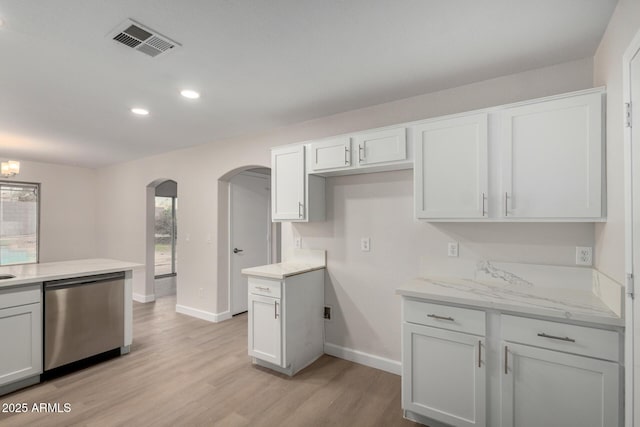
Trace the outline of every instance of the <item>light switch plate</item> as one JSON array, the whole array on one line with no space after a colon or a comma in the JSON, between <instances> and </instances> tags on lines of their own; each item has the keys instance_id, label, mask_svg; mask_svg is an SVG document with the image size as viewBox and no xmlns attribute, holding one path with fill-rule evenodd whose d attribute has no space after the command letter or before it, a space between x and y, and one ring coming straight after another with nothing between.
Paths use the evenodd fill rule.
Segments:
<instances>
[{"instance_id":1,"label":"light switch plate","mask_svg":"<svg viewBox=\"0 0 640 427\"><path fill-rule=\"evenodd\" d=\"M370 238L368 237L364 238L361 238L361 251L365 252L369 252L370 250Z\"/></svg>"},{"instance_id":2,"label":"light switch plate","mask_svg":"<svg viewBox=\"0 0 640 427\"><path fill-rule=\"evenodd\" d=\"M576 247L576 265L591 266L593 262L592 247Z\"/></svg>"},{"instance_id":3,"label":"light switch plate","mask_svg":"<svg viewBox=\"0 0 640 427\"><path fill-rule=\"evenodd\" d=\"M447 253L449 257L458 257L459 253L459 243L457 242L449 242L448 245Z\"/></svg>"}]
</instances>

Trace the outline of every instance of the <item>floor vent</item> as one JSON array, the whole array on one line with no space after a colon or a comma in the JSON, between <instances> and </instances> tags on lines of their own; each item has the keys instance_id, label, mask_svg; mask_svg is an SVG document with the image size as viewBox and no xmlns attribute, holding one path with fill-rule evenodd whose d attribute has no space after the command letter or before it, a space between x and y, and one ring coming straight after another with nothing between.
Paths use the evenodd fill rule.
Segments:
<instances>
[{"instance_id":1,"label":"floor vent","mask_svg":"<svg viewBox=\"0 0 640 427\"><path fill-rule=\"evenodd\" d=\"M108 35L115 41L152 57L156 57L162 54L169 52L175 48L180 47L180 44L137 22L129 18Z\"/></svg>"}]
</instances>

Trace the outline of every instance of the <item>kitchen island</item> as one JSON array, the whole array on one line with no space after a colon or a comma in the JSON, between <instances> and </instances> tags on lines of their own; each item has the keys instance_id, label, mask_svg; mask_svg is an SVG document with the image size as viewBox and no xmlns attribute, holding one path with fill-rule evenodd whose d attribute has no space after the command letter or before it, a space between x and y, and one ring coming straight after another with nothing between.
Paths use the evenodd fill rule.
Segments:
<instances>
[{"instance_id":1,"label":"kitchen island","mask_svg":"<svg viewBox=\"0 0 640 427\"><path fill-rule=\"evenodd\" d=\"M0 277L7 277L0 280L0 339L3 344L0 348L0 394L5 394L17 389L39 382L43 369L44 352L43 344L57 352L64 351L65 347L54 341L63 335L59 333L51 334L49 342L44 338L46 330L46 314L57 312L60 320L64 320L67 312L82 305L73 319L79 329L66 331L67 335L81 341L92 338L81 334L87 332L85 326L93 327L91 319L86 320L81 316L89 316L96 313L95 307L100 309L106 304L106 300L90 301L68 298L67 307L58 300L48 308L45 299L44 283L48 284L60 294L71 294L87 283L96 288L101 287L106 294L117 295L118 315L123 317L119 321L116 349L120 347L121 354L128 353L132 342L132 278L134 269L144 267L139 264L108 259L83 259L70 261L19 265L0 267ZM103 352L89 349L85 357ZM112 287L118 287L118 293L114 294ZM87 310L90 303L96 306ZM107 276L113 280L107 281ZM110 308L102 311L109 312Z\"/></svg>"}]
</instances>

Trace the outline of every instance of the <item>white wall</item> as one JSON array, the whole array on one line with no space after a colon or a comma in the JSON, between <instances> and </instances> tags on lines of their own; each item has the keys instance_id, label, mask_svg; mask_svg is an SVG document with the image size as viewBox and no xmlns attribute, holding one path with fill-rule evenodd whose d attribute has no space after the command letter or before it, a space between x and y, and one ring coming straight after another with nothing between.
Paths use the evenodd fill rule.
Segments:
<instances>
[{"instance_id":1,"label":"white wall","mask_svg":"<svg viewBox=\"0 0 640 427\"><path fill-rule=\"evenodd\" d=\"M27 161L21 161L21 172L14 180L41 183L40 206L40 262L47 262L96 257L96 172L91 169Z\"/></svg>"},{"instance_id":2,"label":"white wall","mask_svg":"<svg viewBox=\"0 0 640 427\"><path fill-rule=\"evenodd\" d=\"M623 104L622 81L622 57L632 39L640 29L640 0L620 0L610 21L604 36L594 58L594 84L607 86L607 152L607 177L608 219L606 223L596 225L595 231L596 243L595 263L598 269L620 282L624 281L625 266L624 241L624 190L623 143Z\"/></svg>"},{"instance_id":3,"label":"white wall","mask_svg":"<svg viewBox=\"0 0 640 427\"><path fill-rule=\"evenodd\" d=\"M227 284L218 279L217 260L226 259L223 235L218 235L218 199L225 196L217 180L229 171L245 165L269 165L269 147L349 132L587 88L593 84L592 59L586 59L567 63L318 119L260 135L224 141L129 162L98 170L98 188L101 196L98 202L99 248L100 255L144 263L145 187L156 178L173 178L178 184L178 304L210 314L227 311ZM460 255L480 259L571 264L574 258L573 245L593 245L593 226L589 224L524 224L518 225L500 224L477 226L463 224L434 226L413 221L411 172L406 171L329 179L328 187L329 222L317 224L283 225L282 252L291 248L293 232L302 234L304 247L328 249L330 282L327 287L327 301L338 309L334 321L327 329L328 342L396 360L400 359L400 329L399 300L392 292L404 279L417 275L420 256L431 255L436 258L444 254L445 244L451 238L461 241ZM372 252L364 255L357 250L359 237L372 236Z\"/></svg>"}]
</instances>

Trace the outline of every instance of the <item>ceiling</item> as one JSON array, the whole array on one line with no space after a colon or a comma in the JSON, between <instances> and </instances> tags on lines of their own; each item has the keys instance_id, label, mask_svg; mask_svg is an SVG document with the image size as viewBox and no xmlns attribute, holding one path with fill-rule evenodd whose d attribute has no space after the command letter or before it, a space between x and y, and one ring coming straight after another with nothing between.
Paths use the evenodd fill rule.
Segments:
<instances>
[{"instance_id":1,"label":"ceiling","mask_svg":"<svg viewBox=\"0 0 640 427\"><path fill-rule=\"evenodd\" d=\"M258 0L0 0L0 99L0 157L97 167L236 136L264 131L323 116L593 55L614 9L617 0ZM129 17L181 43L182 47L154 59L113 41L107 34ZM203 96L197 100L187 100L178 94L184 87L198 90ZM147 107L152 113L145 117L134 116L129 109L135 106Z\"/></svg>"}]
</instances>

